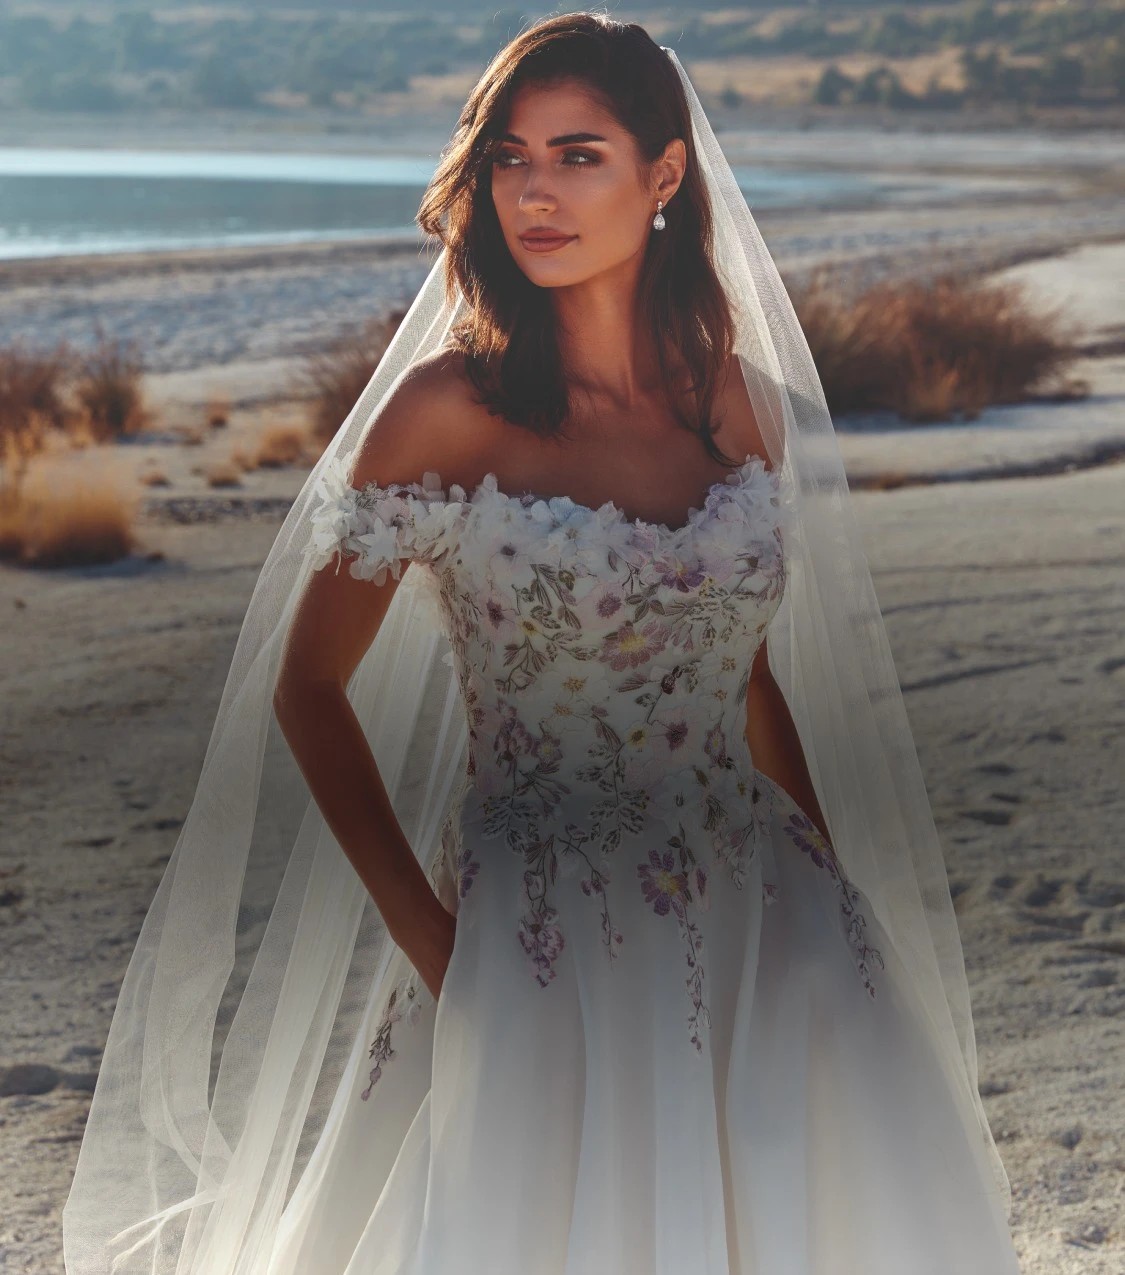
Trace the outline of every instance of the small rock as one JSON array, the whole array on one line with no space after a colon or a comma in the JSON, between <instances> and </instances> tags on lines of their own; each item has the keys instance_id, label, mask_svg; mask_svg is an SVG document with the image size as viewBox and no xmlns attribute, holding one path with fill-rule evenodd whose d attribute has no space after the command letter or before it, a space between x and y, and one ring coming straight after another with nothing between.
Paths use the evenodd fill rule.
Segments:
<instances>
[{"instance_id":1,"label":"small rock","mask_svg":"<svg viewBox=\"0 0 1125 1275\"><path fill-rule=\"evenodd\" d=\"M1012 1087L1009 1081L1002 1080L987 1080L980 1083L979 1088L979 1092L982 1097L987 1097L1001 1095L1010 1092Z\"/></svg>"},{"instance_id":2,"label":"small rock","mask_svg":"<svg viewBox=\"0 0 1125 1275\"><path fill-rule=\"evenodd\" d=\"M1079 982L1078 986L1084 988L1095 988L1113 986L1117 981L1117 973L1111 968L1099 967L1092 970Z\"/></svg>"},{"instance_id":3,"label":"small rock","mask_svg":"<svg viewBox=\"0 0 1125 1275\"><path fill-rule=\"evenodd\" d=\"M81 1058L86 1058L95 1057L101 1054L102 1050L99 1046L87 1044L76 1044L71 1046L67 1054L63 1060L64 1065Z\"/></svg>"},{"instance_id":4,"label":"small rock","mask_svg":"<svg viewBox=\"0 0 1125 1275\"><path fill-rule=\"evenodd\" d=\"M1060 1146L1073 1150L1081 1141L1083 1136L1083 1130L1078 1126L1073 1126L1057 1134L1056 1140Z\"/></svg>"},{"instance_id":5,"label":"small rock","mask_svg":"<svg viewBox=\"0 0 1125 1275\"><path fill-rule=\"evenodd\" d=\"M67 1073L62 1078L68 1088L80 1092L92 1094L95 1089L98 1076L98 1072L84 1072L82 1073Z\"/></svg>"},{"instance_id":6,"label":"small rock","mask_svg":"<svg viewBox=\"0 0 1125 1275\"><path fill-rule=\"evenodd\" d=\"M36 1095L50 1092L58 1086L61 1078L56 1068L43 1064L25 1063L12 1066L0 1071L0 1097L13 1097L19 1095Z\"/></svg>"}]
</instances>

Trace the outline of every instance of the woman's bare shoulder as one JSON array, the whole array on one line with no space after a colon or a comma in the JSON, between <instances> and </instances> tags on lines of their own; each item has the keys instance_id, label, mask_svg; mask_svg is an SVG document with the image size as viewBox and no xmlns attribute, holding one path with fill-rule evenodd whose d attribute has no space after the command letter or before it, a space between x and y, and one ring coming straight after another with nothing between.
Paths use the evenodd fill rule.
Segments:
<instances>
[{"instance_id":1,"label":"woman's bare shoulder","mask_svg":"<svg viewBox=\"0 0 1125 1275\"><path fill-rule=\"evenodd\" d=\"M488 415L474 400L472 388L465 371L463 354L453 348L443 347L409 366L401 375L361 437L352 466L351 479L356 486L372 481L382 485L420 483L425 472L435 471L443 488L462 481L462 475L475 473L489 455L492 441Z\"/></svg>"},{"instance_id":2,"label":"woman's bare shoulder","mask_svg":"<svg viewBox=\"0 0 1125 1275\"><path fill-rule=\"evenodd\" d=\"M746 454L760 455L769 465L770 459L767 443L755 413L742 370L739 355L732 354L724 372L724 376L717 398L723 421L723 430L727 452L733 448L738 454L739 459Z\"/></svg>"}]
</instances>

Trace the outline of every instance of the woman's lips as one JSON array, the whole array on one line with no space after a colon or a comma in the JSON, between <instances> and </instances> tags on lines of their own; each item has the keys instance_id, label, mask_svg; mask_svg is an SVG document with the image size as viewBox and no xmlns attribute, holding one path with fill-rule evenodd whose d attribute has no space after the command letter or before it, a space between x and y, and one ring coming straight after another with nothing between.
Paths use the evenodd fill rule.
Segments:
<instances>
[{"instance_id":1,"label":"woman's lips","mask_svg":"<svg viewBox=\"0 0 1125 1275\"><path fill-rule=\"evenodd\" d=\"M553 251L571 242L576 236L527 237L521 236L520 241L526 250L539 253Z\"/></svg>"}]
</instances>

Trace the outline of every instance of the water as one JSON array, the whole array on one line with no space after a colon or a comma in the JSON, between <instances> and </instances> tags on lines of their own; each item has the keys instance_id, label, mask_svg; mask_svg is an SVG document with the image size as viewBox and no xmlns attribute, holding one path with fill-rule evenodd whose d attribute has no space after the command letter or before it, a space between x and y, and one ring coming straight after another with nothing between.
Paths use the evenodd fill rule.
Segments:
<instances>
[{"instance_id":1,"label":"water","mask_svg":"<svg viewBox=\"0 0 1125 1275\"><path fill-rule=\"evenodd\" d=\"M436 165L437 155L379 157L321 154L77 149L0 147L0 258L13 259L75 254L418 235L413 219L423 191ZM753 209L866 202L887 198L902 188L901 180L825 170L738 167L734 171Z\"/></svg>"}]
</instances>

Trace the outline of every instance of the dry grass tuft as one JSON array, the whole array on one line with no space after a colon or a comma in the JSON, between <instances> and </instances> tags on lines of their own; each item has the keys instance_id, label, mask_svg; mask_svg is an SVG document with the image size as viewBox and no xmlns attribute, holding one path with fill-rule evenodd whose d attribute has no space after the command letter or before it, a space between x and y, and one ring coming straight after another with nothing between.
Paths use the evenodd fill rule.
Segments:
<instances>
[{"instance_id":1,"label":"dry grass tuft","mask_svg":"<svg viewBox=\"0 0 1125 1275\"><path fill-rule=\"evenodd\" d=\"M28 464L19 484L0 487L0 556L26 566L57 567L113 562L132 552L136 543L133 529L141 498L140 487L124 470L110 448L99 447L76 451L37 454Z\"/></svg>"},{"instance_id":2,"label":"dry grass tuft","mask_svg":"<svg viewBox=\"0 0 1125 1275\"><path fill-rule=\"evenodd\" d=\"M916 478L910 474L898 471L886 471L865 479L864 486L870 489L886 491L897 489L917 482Z\"/></svg>"},{"instance_id":3,"label":"dry grass tuft","mask_svg":"<svg viewBox=\"0 0 1125 1275\"><path fill-rule=\"evenodd\" d=\"M0 461L5 485L17 487L30 460L63 440L67 446L85 447L136 434L149 426L154 418L143 397L141 360L131 347L107 339L99 324L97 345L91 353L80 354L64 341L49 351L30 350L19 342L0 349Z\"/></svg>"},{"instance_id":4,"label":"dry grass tuft","mask_svg":"<svg viewBox=\"0 0 1125 1275\"><path fill-rule=\"evenodd\" d=\"M91 353L81 356L74 392L90 436L99 443L137 435L153 423L153 415L145 403L142 389L143 361L135 344L108 339L99 325L97 346Z\"/></svg>"},{"instance_id":5,"label":"dry grass tuft","mask_svg":"<svg viewBox=\"0 0 1125 1275\"><path fill-rule=\"evenodd\" d=\"M794 306L817 366L831 413L889 409L908 421L923 422L976 417L985 405L1015 403L1057 391L1063 374L1078 355L1077 339L1056 310L1039 311L1029 304L1023 287L947 274L926 285L914 280L880 282L851 300L834 280L832 271L820 271L803 291L793 294ZM1065 384L1070 397L1088 391L1088 387L1073 381Z\"/></svg>"},{"instance_id":6,"label":"dry grass tuft","mask_svg":"<svg viewBox=\"0 0 1125 1275\"><path fill-rule=\"evenodd\" d=\"M321 449L335 436L372 376L375 368L405 316L405 310L394 310L389 315L373 317L358 331L343 334L325 350L309 356L304 366L295 374L290 387L294 396L309 400L309 430Z\"/></svg>"},{"instance_id":7,"label":"dry grass tuft","mask_svg":"<svg viewBox=\"0 0 1125 1275\"><path fill-rule=\"evenodd\" d=\"M63 437L73 420L73 411L67 401L65 385L69 354L65 343L48 352L30 351L19 342L0 350L0 461L7 484L17 484L32 457L45 449L49 439Z\"/></svg>"},{"instance_id":8,"label":"dry grass tuft","mask_svg":"<svg viewBox=\"0 0 1125 1275\"><path fill-rule=\"evenodd\" d=\"M292 424L277 424L264 428L259 434L253 459L255 468L281 468L295 465L307 459L310 446L310 434L308 428Z\"/></svg>"},{"instance_id":9,"label":"dry grass tuft","mask_svg":"<svg viewBox=\"0 0 1125 1275\"><path fill-rule=\"evenodd\" d=\"M232 446L226 458L226 463L246 474L258 470L308 466L315 462L322 448L312 436L310 426L302 413L300 405L287 407L273 405L259 413L254 428L246 433L240 442Z\"/></svg>"},{"instance_id":10,"label":"dry grass tuft","mask_svg":"<svg viewBox=\"0 0 1125 1275\"><path fill-rule=\"evenodd\" d=\"M133 528L143 489L105 443L137 432L152 422L141 391L142 365L132 350L106 338L99 325L97 348L81 357L65 341L48 353L31 351L18 344L0 350L0 557L26 566L47 567L82 565L114 561L132 552L136 542Z\"/></svg>"},{"instance_id":11,"label":"dry grass tuft","mask_svg":"<svg viewBox=\"0 0 1125 1275\"><path fill-rule=\"evenodd\" d=\"M205 480L210 488L233 488L240 487L242 474L238 467L228 461L217 461L206 467L204 471Z\"/></svg>"},{"instance_id":12,"label":"dry grass tuft","mask_svg":"<svg viewBox=\"0 0 1125 1275\"><path fill-rule=\"evenodd\" d=\"M20 341L0 350L0 423L5 433L18 432L20 425L35 416L40 417L52 427L61 430L65 429L69 416L63 389L69 352L65 344L61 344L51 351L27 350Z\"/></svg>"},{"instance_id":13,"label":"dry grass tuft","mask_svg":"<svg viewBox=\"0 0 1125 1275\"><path fill-rule=\"evenodd\" d=\"M231 408L229 398L222 395L214 395L209 399L205 411L206 426L210 429L223 428L229 424Z\"/></svg>"}]
</instances>

